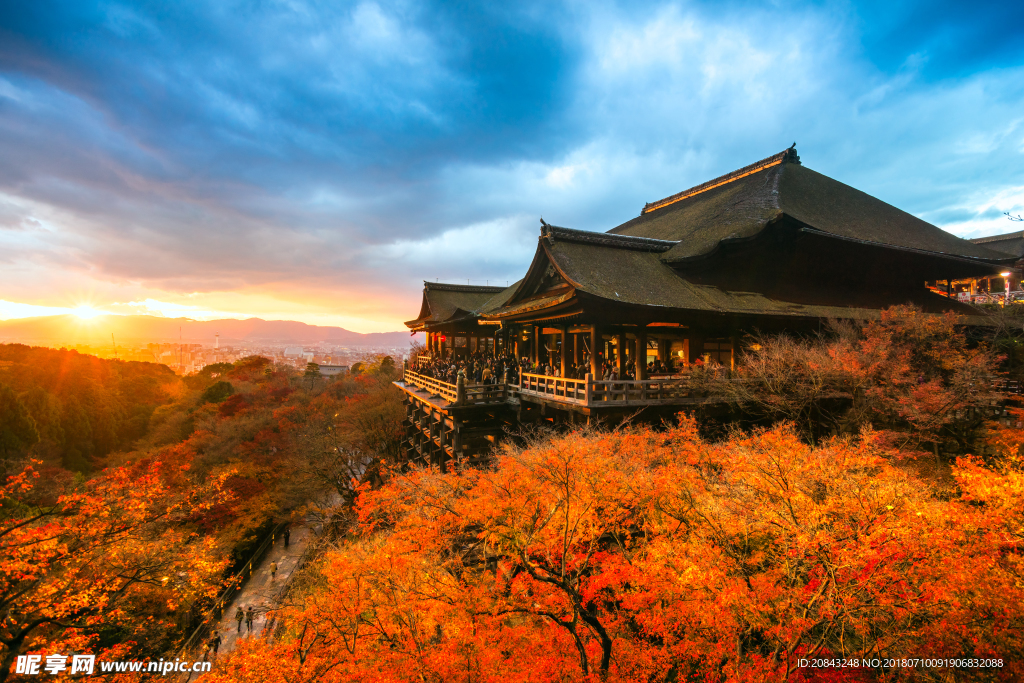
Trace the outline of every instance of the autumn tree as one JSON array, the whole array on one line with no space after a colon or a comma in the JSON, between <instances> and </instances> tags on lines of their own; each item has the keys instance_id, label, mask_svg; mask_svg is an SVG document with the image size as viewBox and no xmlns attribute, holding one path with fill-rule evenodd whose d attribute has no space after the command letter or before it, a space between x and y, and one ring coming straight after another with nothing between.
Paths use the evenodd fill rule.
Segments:
<instances>
[{"instance_id":1,"label":"autumn tree","mask_svg":"<svg viewBox=\"0 0 1024 683\"><path fill-rule=\"evenodd\" d=\"M975 462L962 462L958 476L965 496L946 500L891 463L887 444L875 432L808 445L787 425L714 443L703 442L692 420L664 433L642 428L611 433L578 432L519 447L505 446L490 469L443 473L433 470L395 471L384 487L360 493L360 534L323 556L295 603L283 612L284 636L273 646L251 644L235 655L210 681L245 680L256 672L270 681L410 681L499 680L506 681L807 680L797 661L808 656L897 657L913 652L935 657L1003 659L1002 669L941 671L946 680L1011 680L1022 673L1024 594L1016 541L1007 541L1017 481Z\"/></svg>"},{"instance_id":2,"label":"autumn tree","mask_svg":"<svg viewBox=\"0 0 1024 683\"><path fill-rule=\"evenodd\" d=\"M981 429L989 415L988 407L1002 397L992 383L997 377L999 358L984 344L968 339L956 314L930 315L908 306L898 306L883 311L879 320L867 322L859 331L850 323L833 323L831 333L818 338L799 340L784 336L755 338L740 368L739 382L719 382L713 389L728 396L756 416L794 421L805 435L813 439L836 433L855 434L868 425L889 432L906 449L950 443L965 454L981 435Z\"/></svg>"},{"instance_id":3,"label":"autumn tree","mask_svg":"<svg viewBox=\"0 0 1024 683\"><path fill-rule=\"evenodd\" d=\"M141 462L132 466L109 470L77 487L71 479L62 490L39 486L39 472L31 465L0 487L0 621L0 680L6 680L16 655L48 648L58 651L106 650L117 644L104 641L103 633L117 632L122 653L134 641L154 647L164 642L169 627L165 620L155 618L144 606L154 607L156 614L173 612L211 595L216 590L218 575L223 566L214 555L212 542L191 530L190 519L220 500L220 481L199 487L184 477L184 473L154 462Z\"/></svg>"}]
</instances>

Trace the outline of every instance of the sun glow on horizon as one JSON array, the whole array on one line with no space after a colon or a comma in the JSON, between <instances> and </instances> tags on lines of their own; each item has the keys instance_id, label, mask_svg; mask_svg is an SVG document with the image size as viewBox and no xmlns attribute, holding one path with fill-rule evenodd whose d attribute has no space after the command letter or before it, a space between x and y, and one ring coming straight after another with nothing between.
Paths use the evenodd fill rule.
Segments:
<instances>
[{"instance_id":1,"label":"sun glow on horizon","mask_svg":"<svg viewBox=\"0 0 1024 683\"><path fill-rule=\"evenodd\" d=\"M91 320L99 316L108 315L105 311L99 310L87 305L81 305L71 310L73 315L83 320Z\"/></svg>"},{"instance_id":2,"label":"sun glow on horizon","mask_svg":"<svg viewBox=\"0 0 1024 683\"><path fill-rule=\"evenodd\" d=\"M14 302L0 299L0 323L22 319L67 316L66 320L78 323L83 327L96 325L103 319L137 316L152 316L164 318L200 321L257 318L270 321L295 321L317 326L335 326L359 333L376 333L402 331L402 322L361 315L362 310L353 312L341 310L333 300L326 303L309 296L301 303L276 297L229 292L214 296L198 294L181 297L178 301L148 297L127 297L109 300L92 294L61 296L63 305Z\"/></svg>"}]
</instances>

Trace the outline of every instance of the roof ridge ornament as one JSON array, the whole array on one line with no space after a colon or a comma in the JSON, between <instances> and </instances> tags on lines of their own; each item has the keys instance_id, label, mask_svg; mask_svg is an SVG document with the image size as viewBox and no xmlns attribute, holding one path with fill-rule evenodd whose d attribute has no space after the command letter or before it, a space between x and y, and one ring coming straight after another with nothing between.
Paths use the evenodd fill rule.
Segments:
<instances>
[{"instance_id":1,"label":"roof ridge ornament","mask_svg":"<svg viewBox=\"0 0 1024 683\"><path fill-rule=\"evenodd\" d=\"M800 159L799 155L796 148L796 141L791 146L791 147L786 150L786 156L785 160L789 163L793 163L797 165L802 165Z\"/></svg>"}]
</instances>

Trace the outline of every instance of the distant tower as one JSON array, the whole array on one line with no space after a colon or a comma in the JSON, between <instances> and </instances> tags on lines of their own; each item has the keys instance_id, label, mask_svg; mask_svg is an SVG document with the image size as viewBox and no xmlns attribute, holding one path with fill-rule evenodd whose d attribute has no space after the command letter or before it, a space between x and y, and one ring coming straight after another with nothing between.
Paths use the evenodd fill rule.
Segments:
<instances>
[{"instance_id":1,"label":"distant tower","mask_svg":"<svg viewBox=\"0 0 1024 683\"><path fill-rule=\"evenodd\" d=\"M219 334L216 334L215 337L215 349L219 349Z\"/></svg>"}]
</instances>

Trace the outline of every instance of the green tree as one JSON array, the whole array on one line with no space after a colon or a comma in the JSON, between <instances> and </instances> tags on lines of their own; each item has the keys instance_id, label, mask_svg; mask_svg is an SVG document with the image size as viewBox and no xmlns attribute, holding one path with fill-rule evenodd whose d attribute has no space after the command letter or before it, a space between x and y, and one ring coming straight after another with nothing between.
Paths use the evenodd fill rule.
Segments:
<instances>
[{"instance_id":1,"label":"green tree","mask_svg":"<svg viewBox=\"0 0 1024 683\"><path fill-rule=\"evenodd\" d=\"M47 442L53 447L62 447L64 443L64 431L61 425L61 403L53 394L38 386L33 386L21 397L35 423L38 433L40 442Z\"/></svg>"},{"instance_id":2,"label":"green tree","mask_svg":"<svg viewBox=\"0 0 1024 683\"><path fill-rule=\"evenodd\" d=\"M201 403L219 403L225 400L234 393L234 386L229 382L221 380L213 384L204 391L200 398Z\"/></svg>"},{"instance_id":3,"label":"green tree","mask_svg":"<svg viewBox=\"0 0 1024 683\"><path fill-rule=\"evenodd\" d=\"M309 383L310 389L312 389L317 380L321 379L321 374L319 365L313 362L308 362L303 376Z\"/></svg>"},{"instance_id":4,"label":"green tree","mask_svg":"<svg viewBox=\"0 0 1024 683\"><path fill-rule=\"evenodd\" d=\"M62 464L64 468L73 471L86 472L92 469L93 465L92 457L94 452L93 431L89 416L75 395L65 396L61 418L61 426L64 433L64 447L62 457Z\"/></svg>"},{"instance_id":5,"label":"green tree","mask_svg":"<svg viewBox=\"0 0 1024 683\"><path fill-rule=\"evenodd\" d=\"M11 387L4 385L0 385L0 449L5 459L17 452L28 448L37 442L39 438L35 423L25 406Z\"/></svg>"}]
</instances>

